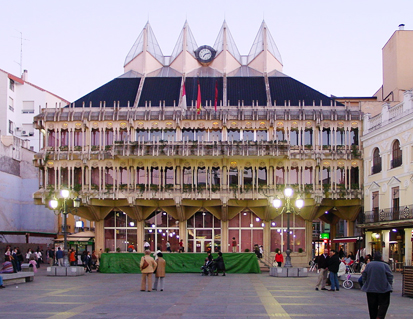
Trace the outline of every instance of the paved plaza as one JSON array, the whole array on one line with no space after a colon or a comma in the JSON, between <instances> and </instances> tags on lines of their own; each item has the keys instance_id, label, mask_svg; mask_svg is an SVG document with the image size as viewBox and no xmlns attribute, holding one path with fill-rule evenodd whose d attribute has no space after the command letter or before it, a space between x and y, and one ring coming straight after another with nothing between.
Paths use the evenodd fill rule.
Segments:
<instances>
[{"instance_id":1,"label":"paved plaza","mask_svg":"<svg viewBox=\"0 0 413 319\"><path fill-rule=\"evenodd\" d=\"M33 282L14 285L8 285L6 289L0 289L0 318L140 318L253 318L336 318L359 319L368 318L368 313L365 294L358 289L346 290L341 288L339 292L315 291L314 286L317 274L311 272L308 278L286 278L270 277L268 273L256 274L229 274L224 277L204 277L199 274L167 274L164 292L139 292L141 274L109 274L93 273L78 277L47 277L44 265L36 275ZM401 275L396 273L394 290L387 318L413 318L413 299L401 297Z\"/></svg>"}]
</instances>

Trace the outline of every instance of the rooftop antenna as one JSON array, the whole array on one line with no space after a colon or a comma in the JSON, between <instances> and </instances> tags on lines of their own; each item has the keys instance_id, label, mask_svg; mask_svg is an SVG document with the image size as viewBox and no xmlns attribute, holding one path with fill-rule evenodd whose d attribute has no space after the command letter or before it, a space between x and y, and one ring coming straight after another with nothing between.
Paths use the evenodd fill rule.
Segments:
<instances>
[{"instance_id":1,"label":"rooftop antenna","mask_svg":"<svg viewBox=\"0 0 413 319\"><path fill-rule=\"evenodd\" d=\"M19 63L15 61L13 62L17 63L20 67L20 77L22 74L22 65L23 61L22 63L23 49L23 40L29 41L29 39L27 39L23 38L22 32L18 30L15 31L18 31L20 33L20 37L14 37L16 38L20 38L21 45L20 52L20 63Z\"/></svg>"}]
</instances>

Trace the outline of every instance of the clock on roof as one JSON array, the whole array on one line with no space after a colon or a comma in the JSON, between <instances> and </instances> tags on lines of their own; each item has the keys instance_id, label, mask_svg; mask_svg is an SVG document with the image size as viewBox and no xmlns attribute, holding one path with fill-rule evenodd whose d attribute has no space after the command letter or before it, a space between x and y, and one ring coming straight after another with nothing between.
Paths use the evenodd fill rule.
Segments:
<instances>
[{"instance_id":1,"label":"clock on roof","mask_svg":"<svg viewBox=\"0 0 413 319\"><path fill-rule=\"evenodd\" d=\"M212 47L206 45L202 45L204 46L200 46L195 52L195 55L198 61L202 63L208 63L212 61L215 58L216 52Z\"/></svg>"}]
</instances>

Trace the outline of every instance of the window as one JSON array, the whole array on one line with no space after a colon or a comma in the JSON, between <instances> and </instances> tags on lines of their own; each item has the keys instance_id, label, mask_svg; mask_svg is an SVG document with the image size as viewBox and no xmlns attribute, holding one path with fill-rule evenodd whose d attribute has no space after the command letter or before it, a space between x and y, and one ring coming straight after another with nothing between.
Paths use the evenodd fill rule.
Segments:
<instances>
[{"instance_id":1,"label":"window","mask_svg":"<svg viewBox=\"0 0 413 319\"><path fill-rule=\"evenodd\" d=\"M392 155L391 168L395 168L398 167L402 165L402 151L400 147L400 142L397 140L395 140L392 147Z\"/></svg>"},{"instance_id":2,"label":"window","mask_svg":"<svg viewBox=\"0 0 413 319\"><path fill-rule=\"evenodd\" d=\"M13 121L9 120L9 126L8 130L10 134L13 134L14 130L14 125Z\"/></svg>"},{"instance_id":3,"label":"window","mask_svg":"<svg viewBox=\"0 0 413 319\"><path fill-rule=\"evenodd\" d=\"M210 141L221 141L222 139L222 132L219 130L211 130L210 133Z\"/></svg>"},{"instance_id":4,"label":"window","mask_svg":"<svg viewBox=\"0 0 413 319\"><path fill-rule=\"evenodd\" d=\"M197 184L198 185L206 186L206 168L204 167L198 167L197 174L197 179L198 177Z\"/></svg>"},{"instance_id":5,"label":"window","mask_svg":"<svg viewBox=\"0 0 413 319\"><path fill-rule=\"evenodd\" d=\"M61 146L68 146L68 130L62 130L61 133Z\"/></svg>"},{"instance_id":6,"label":"window","mask_svg":"<svg viewBox=\"0 0 413 319\"><path fill-rule=\"evenodd\" d=\"M174 130L165 130L164 133L164 140L169 141L175 141L176 139L176 131Z\"/></svg>"},{"instance_id":7,"label":"window","mask_svg":"<svg viewBox=\"0 0 413 319\"><path fill-rule=\"evenodd\" d=\"M298 129L292 129L290 132L290 145L295 146L299 145L299 133Z\"/></svg>"},{"instance_id":8,"label":"window","mask_svg":"<svg viewBox=\"0 0 413 319\"><path fill-rule=\"evenodd\" d=\"M304 179L304 184L313 184L313 168L311 167L305 167L303 179Z\"/></svg>"},{"instance_id":9,"label":"window","mask_svg":"<svg viewBox=\"0 0 413 319\"><path fill-rule=\"evenodd\" d=\"M207 141L207 132L204 130L196 130L195 132L196 136L196 140L201 142L203 141Z\"/></svg>"},{"instance_id":10,"label":"window","mask_svg":"<svg viewBox=\"0 0 413 319\"><path fill-rule=\"evenodd\" d=\"M285 172L284 167L277 167L276 169L275 176L275 180L276 184L284 184L285 182Z\"/></svg>"},{"instance_id":11,"label":"window","mask_svg":"<svg viewBox=\"0 0 413 319\"><path fill-rule=\"evenodd\" d=\"M312 128L306 128L304 132L304 145L313 145L313 132Z\"/></svg>"},{"instance_id":12,"label":"window","mask_svg":"<svg viewBox=\"0 0 413 319\"><path fill-rule=\"evenodd\" d=\"M160 130L151 130L150 133L150 141L155 142L160 142L158 141L162 139L162 131Z\"/></svg>"},{"instance_id":13,"label":"window","mask_svg":"<svg viewBox=\"0 0 413 319\"><path fill-rule=\"evenodd\" d=\"M336 173L336 184L340 185L344 185L345 183L345 172L344 168L337 168Z\"/></svg>"},{"instance_id":14,"label":"window","mask_svg":"<svg viewBox=\"0 0 413 319\"><path fill-rule=\"evenodd\" d=\"M13 113L14 111L14 102L13 98L9 97L9 111L10 109Z\"/></svg>"},{"instance_id":15,"label":"window","mask_svg":"<svg viewBox=\"0 0 413 319\"><path fill-rule=\"evenodd\" d=\"M173 185L174 183L174 169L171 167L166 167L165 170L165 184L168 185Z\"/></svg>"},{"instance_id":16,"label":"window","mask_svg":"<svg viewBox=\"0 0 413 319\"><path fill-rule=\"evenodd\" d=\"M182 140L185 141L193 141L194 139L194 130L190 129L183 129L182 132Z\"/></svg>"},{"instance_id":17,"label":"window","mask_svg":"<svg viewBox=\"0 0 413 319\"><path fill-rule=\"evenodd\" d=\"M238 185L238 172L237 168L230 168L229 171L229 185Z\"/></svg>"},{"instance_id":18,"label":"window","mask_svg":"<svg viewBox=\"0 0 413 319\"><path fill-rule=\"evenodd\" d=\"M350 137L351 145L359 145L358 138L358 128L352 128L350 132Z\"/></svg>"},{"instance_id":19,"label":"window","mask_svg":"<svg viewBox=\"0 0 413 319\"><path fill-rule=\"evenodd\" d=\"M91 169L91 185L94 186L98 186L100 184L99 181L99 168L96 167L95 169L95 167Z\"/></svg>"},{"instance_id":20,"label":"window","mask_svg":"<svg viewBox=\"0 0 413 319\"><path fill-rule=\"evenodd\" d=\"M283 141L285 140L284 133L284 129L282 128L277 128L276 131L276 140L279 141Z\"/></svg>"},{"instance_id":21,"label":"window","mask_svg":"<svg viewBox=\"0 0 413 319\"><path fill-rule=\"evenodd\" d=\"M13 90L14 92L15 84L14 80L10 79L9 80L9 88L12 92Z\"/></svg>"},{"instance_id":22,"label":"window","mask_svg":"<svg viewBox=\"0 0 413 319\"><path fill-rule=\"evenodd\" d=\"M373 161L372 174L375 174L380 172L382 168L381 162L381 158L379 149L377 148L376 147L373 153Z\"/></svg>"},{"instance_id":23,"label":"window","mask_svg":"<svg viewBox=\"0 0 413 319\"><path fill-rule=\"evenodd\" d=\"M75 130L74 133L74 146L81 146L83 145L83 141L82 137L83 135L81 130Z\"/></svg>"},{"instance_id":24,"label":"window","mask_svg":"<svg viewBox=\"0 0 413 319\"><path fill-rule=\"evenodd\" d=\"M228 136L227 140L230 141L240 141L240 130L237 130L232 129L228 130Z\"/></svg>"},{"instance_id":25,"label":"window","mask_svg":"<svg viewBox=\"0 0 413 319\"><path fill-rule=\"evenodd\" d=\"M246 141L254 141L254 132L251 130L246 130L244 131L243 132L243 140Z\"/></svg>"},{"instance_id":26,"label":"window","mask_svg":"<svg viewBox=\"0 0 413 319\"><path fill-rule=\"evenodd\" d=\"M82 185L82 170L83 169L75 167L77 168L74 168L74 184L77 185Z\"/></svg>"},{"instance_id":27,"label":"window","mask_svg":"<svg viewBox=\"0 0 413 319\"><path fill-rule=\"evenodd\" d=\"M253 183L253 179L252 168L248 167L250 168L244 168L244 180L243 184L246 185L252 185Z\"/></svg>"},{"instance_id":28,"label":"window","mask_svg":"<svg viewBox=\"0 0 413 319\"><path fill-rule=\"evenodd\" d=\"M145 168L142 167L138 167L137 170L137 176L136 184L147 184L146 176L146 172Z\"/></svg>"},{"instance_id":29,"label":"window","mask_svg":"<svg viewBox=\"0 0 413 319\"><path fill-rule=\"evenodd\" d=\"M323 128L322 133L322 144L323 146L327 146L331 145L331 132L330 128Z\"/></svg>"},{"instance_id":30,"label":"window","mask_svg":"<svg viewBox=\"0 0 413 319\"><path fill-rule=\"evenodd\" d=\"M105 181L106 185L113 185L114 179L114 172L113 168L105 168Z\"/></svg>"},{"instance_id":31,"label":"window","mask_svg":"<svg viewBox=\"0 0 413 319\"><path fill-rule=\"evenodd\" d=\"M34 112L34 101L23 101L23 105L22 112L24 114L33 114Z\"/></svg>"},{"instance_id":32,"label":"window","mask_svg":"<svg viewBox=\"0 0 413 319\"><path fill-rule=\"evenodd\" d=\"M113 143L113 131L111 128L110 130L106 130L105 133L105 145L112 145Z\"/></svg>"},{"instance_id":33,"label":"window","mask_svg":"<svg viewBox=\"0 0 413 319\"><path fill-rule=\"evenodd\" d=\"M159 172L159 168L157 167L152 167L151 170L151 184L154 185L159 185L159 176L160 178Z\"/></svg>"},{"instance_id":34,"label":"window","mask_svg":"<svg viewBox=\"0 0 413 319\"><path fill-rule=\"evenodd\" d=\"M267 185L267 169L265 168L259 168L258 171L258 185Z\"/></svg>"},{"instance_id":35,"label":"window","mask_svg":"<svg viewBox=\"0 0 413 319\"><path fill-rule=\"evenodd\" d=\"M139 142L144 142L148 141L148 134L146 130L137 130L136 133L136 140Z\"/></svg>"},{"instance_id":36,"label":"window","mask_svg":"<svg viewBox=\"0 0 413 319\"><path fill-rule=\"evenodd\" d=\"M120 129L119 132L119 140L122 141L128 141L128 130L126 129Z\"/></svg>"},{"instance_id":37,"label":"window","mask_svg":"<svg viewBox=\"0 0 413 319\"><path fill-rule=\"evenodd\" d=\"M183 184L186 185L192 185L192 171L190 167L184 167L183 170Z\"/></svg>"},{"instance_id":38,"label":"window","mask_svg":"<svg viewBox=\"0 0 413 319\"><path fill-rule=\"evenodd\" d=\"M91 145L94 146L98 146L100 145L99 141L100 143L100 133L98 129L92 129L91 136Z\"/></svg>"},{"instance_id":39,"label":"window","mask_svg":"<svg viewBox=\"0 0 413 319\"><path fill-rule=\"evenodd\" d=\"M322 171L322 183L323 185L330 184L330 169L329 167L327 168L323 168Z\"/></svg>"},{"instance_id":40,"label":"window","mask_svg":"<svg viewBox=\"0 0 413 319\"><path fill-rule=\"evenodd\" d=\"M392 203L393 219L398 219L399 209L399 187L397 186L398 187L394 187L390 190L392 190Z\"/></svg>"},{"instance_id":41,"label":"window","mask_svg":"<svg viewBox=\"0 0 413 319\"><path fill-rule=\"evenodd\" d=\"M292 169L291 167L290 174L290 184L298 184L298 179L299 171L298 167L293 167Z\"/></svg>"},{"instance_id":42,"label":"window","mask_svg":"<svg viewBox=\"0 0 413 319\"><path fill-rule=\"evenodd\" d=\"M258 142L261 141L267 141L267 131L265 130L260 130L256 131L256 139Z\"/></svg>"},{"instance_id":43,"label":"window","mask_svg":"<svg viewBox=\"0 0 413 319\"><path fill-rule=\"evenodd\" d=\"M340 146L345 145L345 132L343 128L338 128L336 132L336 144Z\"/></svg>"},{"instance_id":44,"label":"window","mask_svg":"<svg viewBox=\"0 0 413 319\"><path fill-rule=\"evenodd\" d=\"M216 167L213 167L211 170L211 184L214 185L220 185L220 168Z\"/></svg>"}]
</instances>

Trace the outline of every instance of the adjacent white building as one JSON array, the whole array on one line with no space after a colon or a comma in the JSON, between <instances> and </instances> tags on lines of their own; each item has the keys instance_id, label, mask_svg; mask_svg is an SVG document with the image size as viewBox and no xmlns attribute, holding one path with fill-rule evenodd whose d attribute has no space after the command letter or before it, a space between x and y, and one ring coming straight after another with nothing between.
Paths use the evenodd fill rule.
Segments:
<instances>
[{"instance_id":1,"label":"adjacent white building","mask_svg":"<svg viewBox=\"0 0 413 319\"><path fill-rule=\"evenodd\" d=\"M0 69L0 135L9 135L18 137L29 142L29 148L35 151L39 151L39 131L34 130L33 123L33 117L40 112L41 108L56 108L63 107L69 104L68 101L46 90L28 82L28 73L26 69L20 78L19 77Z\"/></svg>"}]
</instances>

